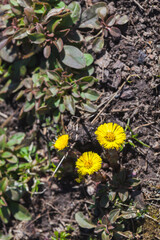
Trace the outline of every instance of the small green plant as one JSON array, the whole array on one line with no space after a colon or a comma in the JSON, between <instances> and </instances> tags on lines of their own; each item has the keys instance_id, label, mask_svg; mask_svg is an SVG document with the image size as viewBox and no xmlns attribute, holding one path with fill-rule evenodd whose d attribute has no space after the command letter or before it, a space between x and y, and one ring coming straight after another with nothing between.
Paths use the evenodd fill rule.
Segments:
<instances>
[{"instance_id":1,"label":"small green plant","mask_svg":"<svg viewBox=\"0 0 160 240\"><path fill-rule=\"evenodd\" d=\"M22 81L15 91L19 91L17 96L17 100L23 96L27 97L23 108L21 114L23 113L32 112L32 115L40 114L39 115L52 112L55 123L59 121L62 114L67 110L74 116L76 109L80 107L84 110L90 112L96 112L96 106L92 102L97 100L99 96L98 91L91 89L91 88L97 80L93 77L89 76L78 78L72 74L65 72L60 68L50 71L46 71L38 69L34 72L32 78L27 78ZM18 90L23 89L20 91Z\"/></svg>"},{"instance_id":2,"label":"small green plant","mask_svg":"<svg viewBox=\"0 0 160 240\"><path fill-rule=\"evenodd\" d=\"M54 236L50 238L52 239L50 240L65 240L70 239L67 237L70 237L70 234L63 231L59 233L58 231L54 231Z\"/></svg>"},{"instance_id":3,"label":"small green plant","mask_svg":"<svg viewBox=\"0 0 160 240\"><path fill-rule=\"evenodd\" d=\"M126 24L129 20L127 15L122 16L118 15L112 15L108 17L109 13L109 10L107 4L103 2L99 2L87 9L82 13L81 23L79 27L82 28L89 28L94 29L99 32L98 33L96 32L95 36L89 36L85 39L88 40L94 39L93 42L93 51L97 52L101 51L104 45L104 39L108 37L108 33L114 37L116 37L116 38L121 36L121 32L119 28L116 26Z\"/></svg>"},{"instance_id":4,"label":"small green plant","mask_svg":"<svg viewBox=\"0 0 160 240\"><path fill-rule=\"evenodd\" d=\"M10 78L12 66L8 67L7 71L6 69L6 65L2 60L0 57L0 79L1 77L0 82L0 103L2 100L3 102L6 97L6 93L8 92L10 84L11 84L11 79L8 78Z\"/></svg>"},{"instance_id":5,"label":"small green plant","mask_svg":"<svg viewBox=\"0 0 160 240\"><path fill-rule=\"evenodd\" d=\"M29 213L26 208L22 206L19 202L22 197L26 191L29 192L34 193L38 191L38 187L40 183L39 173L41 173L50 167L50 162L46 163L46 158L37 152L36 151L36 147L32 144L29 146L25 146L24 142L25 134L21 132L15 134L10 137L8 137L5 129L0 129L0 217L3 222L6 223L9 221L11 214L18 220L29 220L31 217Z\"/></svg>"},{"instance_id":6,"label":"small green plant","mask_svg":"<svg viewBox=\"0 0 160 240\"><path fill-rule=\"evenodd\" d=\"M10 219L11 214L13 215L15 219L19 220L23 220L27 221L31 219L31 216L27 209L22 205L19 202L23 195L25 191L25 187L20 183L14 179L10 177L2 177L0 181L0 218L4 223L8 223Z\"/></svg>"},{"instance_id":7,"label":"small green plant","mask_svg":"<svg viewBox=\"0 0 160 240\"><path fill-rule=\"evenodd\" d=\"M125 143L127 143L134 147L135 149L136 145L135 144L136 142L146 147L150 148L150 146L144 143L140 140L138 138L138 133L134 133L130 126L130 120L129 118L126 126L125 131L129 130L129 133L130 135L128 139L128 142Z\"/></svg>"}]
</instances>

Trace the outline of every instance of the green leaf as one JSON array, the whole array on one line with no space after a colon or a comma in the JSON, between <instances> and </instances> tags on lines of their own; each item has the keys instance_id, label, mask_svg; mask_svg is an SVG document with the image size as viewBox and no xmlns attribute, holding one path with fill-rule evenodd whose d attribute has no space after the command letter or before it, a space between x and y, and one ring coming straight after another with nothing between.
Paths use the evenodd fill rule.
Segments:
<instances>
[{"instance_id":1,"label":"green leaf","mask_svg":"<svg viewBox=\"0 0 160 240\"><path fill-rule=\"evenodd\" d=\"M70 95L66 95L65 97L64 95L64 103L67 110L73 115L75 115L75 104L73 99Z\"/></svg>"},{"instance_id":2,"label":"green leaf","mask_svg":"<svg viewBox=\"0 0 160 240\"><path fill-rule=\"evenodd\" d=\"M45 22L46 21L50 18L54 16L56 16L64 12L64 7L60 8L57 8L59 9L55 8L51 9L48 13L45 18Z\"/></svg>"},{"instance_id":3,"label":"green leaf","mask_svg":"<svg viewBox=\"0 0 160 240\"><path fill-rule=\"evenodd\" d=\"M16 46L15 45L11 45L9 46L4 46L0 51L0 57L7 62L12 63L13 63L16 58L17 58L17 54L18 50ZM1 47L1 41L0 43L0 49Z\"/></svg>"},{"instance_id":4,"label":"green leaf","mask_svg":"<svg viewBox=\"0 0 160 240\"><path fill-rule=\"evenodd\" d=\"M58 92L58 88L53 86L54 87L50 87L49 90L52 94L52 97L56 96Z\"/></svg>"},{"instance_id":5,"label":"green leaf","mask_svg":"<svg viewBox=\"0 0 160 240\"><path fill-rule=\"evenodd\" d=\"M3 235L0 231L0 239L3 240L9 240L13 239L13 235L11 234Z\"/></svg>"},{"instance_id":6,"label":"green leaf","mask_svg":"<svg viewBox=\"0 0 160 240\"><path fill-rule=\"evenodd\" d=\"M24 140L25 136L25 133L21 132L19 132L10 137L9 141L7 143L8 148L9 147L15 145L22 144L20 143Z\"/></svg>"},{"instance_id":7,"label":"green leaf","mask_svg":"<svg viewBox=\"0 0 160 240\"><path fill-rule=\"evenodd\" d=\"M97 111L97 107L93 104L90 102L86 102L88 103L83 103L81 104L85 111L92 113L96 112Z\"/></svg>"},{"instance_id":8,"label":"green leaf","mask_svg":"<svg viewBox=\"0 0 160 240\"><path fill-rule=\"evenodd\" d=\"M48 59L51 54L51 46L50 45L46 45L44 49L43 50L43 54L46 59Z\"/></svg>"},{"instance_id":9,"label":"green leaf","mask_svg":"<svg viewBox=\"0 0 160 240\"><path fill-rule=\"evenodd\" d=\"M97 91L90 89L88 89L87 92L84 92L85 96L85 98L90 100L91 101L96 101L99 97L99 93Z\"/></svg>"},{"instance_id":10,"label":"green leaf","mask_svg":"<svg viewBox=\"0 0 160 240\"><path fill-rule=\"evenodd\" d=\"M8 178L4 177L0 182L0 192L5 192L8 185Z\"/></svg>"},{"instance_id":11,"label":"green leaf","mask_svg":"<svg viewBox=\"0 0 160 240\"><path fill-rule=\"evenodd\" d=\"M23 192L22 193L21 189L17 189L19 188L15 189L11 189L7 190L5 194L6 194L8 198L14 201L19 201L22 196Z\"/></svg>"},{"instance_id":12,"label":"green leaf","mask_svg":"<svg viewBox=\"0 0 160 240\"><path fill-rule=\"evenodd\" d=\"M59 20L52 19L47 25L47 30L52 33L54 33L57 26L61 23L62 19L57 19Z\"/></svg>"},{"instance_id":13,"label":"green leaf","mask_svg":"<svg viewBox=\"0 0 160 240\"><path fill-rule=\"evenodd\" d=\"M83 28L91 28L100 29L101 27L101 25L99 21L98 20L98 9L104 7L106 8L106 14L108 13L108 9L107 4L103 2L101 2L94 4L94 5L87 9L82 13L81 22L80 26L78 27Z\"/></svg>"},{"instance_id":14,"label":"green leaf","mask_svg":"<svg viewBox=\"0 0 160 240\"><path fill-rule=\"evenodd\" d=\"M7 173L12 172L17 170L18 166L17 162L16 164L9 163L8 165L7 163Z\"/></svg>"},{"instance_id":15,"label":"green leaf","mask_svg":"<svg viewBox=\"0 0 160 240\"><path fill-rule=\"evenodd\" d=\"M119 28L115 27L112 27L108 29L110 33L113 37L120 37L121 36L121 32Z\"/></svg>"},{"instance_id":16,"label":"green leaf","mask_svg":"<svg viewBox=\"0 0 160 240\"><path fill-rule=\"evenodd\" d=\"M43 43L46 39L45 35L42 33L28 33L28 36L32 43L39 44Z\"/></svg>"},{"instance_id":17,"label":"green leaf","mask_svg":"<svg viewBox=\"0 0 160 240\"><path fill-rule=\"evenodd\" d=\"M16 40L22 39L26 37L27 37L28 33L27 35L27 28L24 28L19 30L14 34L13 38Z\"/></svg>"},{"instance_id":18,"label":"green leaf","mask_svg":"<svg viewBox=\"0 0 160 240\"><path fill-rule=\"evenodd\" d=\"M72 68L78 69L82 69L86 67L86 61L83 53L77 48L73 46L69 45L64 45L64 56L62 60L63 63L68 66Z\"/></svg>"},{"instance_id":19,"label":"green leaf","mask_svg":"<svg viewBox=\"0 0 160 240\"><path fill-rule=\"evenodd\" d=\"M129 20L128 16L126 15L125 15L121 17L116 20L116 24L121 25L122 25L126 24Z\"/></svg>"},{"instance_id":20,"label":"green leaf","mask_svg":"<svg viewBox=\"0 0 160 240\"><path fill-rule=\"evenodd\" d=\"M25 102L24 107L24 112L28 112L34 108L35 104L36 103L32 101L30 102L26 101L28 102Z\"/></svg>"},{"instance_id":21,"label":"green leaf","mask_svg":"<svg viewBox=\"0 0 160 240\"><path fill-rule=\"evenodd\" d=\"M106 25L110 27L114 25L116 20L116 17L113 15L109 17L106 22Z\"/></svg>"},{"instance_id":22,"label":"green leaf","mask_svg":"<svg viewBox=\"0 0 160 240\"><path fill-rule=\"evenodd\" d=\"M0 199L0 207L3 206L7 206L7 203L3 196L1 196ZM0 193L1 195L1 191Z\"/></svg>"},{"instance_id":23,"label":"green leaf","mask_svg":"<svg viewBox=\"0 0 160 240\"><path fill-rule=\"evenodd\" d=\"M116 192L109 192L109 199L110 201L114 201L114 200L116 196Z\"/></svg>"},{"instance_id":24,"label":"green leaf","mask_svg":"<svg viewBox=\"0 0 160 240\"><path fill-rule=\"evenodd\" d=\"M0 150L4 150L6 145L6 136L7 135L3 134L1 135L0 136Z\"/></svg>"},{"instance_id":25,"label":"green leaf","mask_svg":"<svg viewBox=\"0 0 160 240\"><path fill-rule=\"evenodd\" d=\"M1 89L0 92L0 94L6 93L7 92L12 81L13 80L8 80Z\"/></svg>"},{"instance_id":26,"label":"green leaf","mask_svg":"<svg viewBox=\"0 0 160 240\"><path fill-rule=\"evenodd\" d=\"M81 7L79 3L74 1L70 3L67 8L71 10L71 14L70 17L71 17L74 24L80 19L81 11Z\"/></svg>"},{"instance_id":27,"label":"green leaf","mask_svg":"<svg viewBox=\"0 0 160 240\"><path fill-rule=\"evenodd\" d=\"M60 115L61 115L59 110L57 108L53 113L54 122L57 123L58 123L59 119L60 119Z\"/></svg>"},{"instance_id":28,"label":"green leaf","mask_svg":"<svg viewBox=\"0 0 160 240\"><path fill-rule=\"evenodd\" d=\"M93 51L97 53L101 51L103 49L104 45L104 38L102 37L96 37L98 38L94 39L93 44Z\"/></svg>"},{"instance_id":29,"label":"green leaf","mask_svg":"<svg viewBox=\"0 0 160 240\"><path fill-rule=\"evenodd\" d=\"M63 50L63 42L61 38L60 38L55 41L53 41L53 42L57 49L59 53Z\"/></svg>"},{"instance_id":30,"label":"green leaf","mask_svg":"<svg viewBox=\"0 0 160 240\"><path fill-rule=\"evenodd\" d=\"M31 6L31 2L32 4L31 0L17 0L18 4L22 7L24 8L27 7Z\"/></svg>"},{"instance_id":31,"label":"green leaf","mask_svg":"<svg viewBox=\"0 0 160 240\"><path fill-rule=\"evenodd\" d=\"M23 95L24 97L25 90L20 90L20 91L17 96L16 99L17 102Z\"/></svg>"},{"instance_id":32,"label":"green leaf","mask_svg":"<svg viewBox=\"0 0 160 240\"><path fill-rule=\"evenodd\" d=\"M122 201L123 202L125 202L128 198L129 194L128 191L121 189L118 191L118 194L120 198Z\"/></svg>"},{"instance_id":33,"label":"green leaf","mask_svg":"<svg viewBox=\"0 0 160 240\"><path fill-rule=\"evenodd\" d=\"M86 61L86 65L87 67L91 65L92 64L94 60L91 54L85 53L84 56Z\"/></svg>"},{"instance_id":34,"label":"green leaf","mask_svg":"<svg viewBox=\"0 0 160 240\"><path fill-rule=\"evenodd\" d=\"M101 239L104 240L110 240L110 238L108 234L107 236L104 230L101 235Z\"/></svg>"},{"instance_id":35,"label":"green leaf","mask_svg":"<svg viewBox=\"0 0 160 240\"><path fill-rule=\"evenodd\" d=\"M62 101L59 106L59 110L62 114L65 110L65 105Z\"/></svg>"},{"instance_id":36,"label":"green leaf","mask_svg":"<svg viewBox=\"0 0 160 240\"><path fill-rule=\"evenodd\" d=\"M119 215L125 219L131 219L137 217L137 215L135 211L130 211L132 210L128 211L130 210L126 211L122 211L121 215Z\"/></svg>"},{"instance_id":37,"label":"green leaf","mask_svg":"<svg viewBox=\"0 0 160 240\"><path fill-rule=\"evenodd\" d=\"M119 235L124 237L128 239L133 239L134 236L133 236L132 232L128 231L123 232L119 231L115 232L118 234L119 234Z\"/></svg>"},{"instance_id":38,"label":"green leaf","mask_svg":"<svg viewBox=\"0 0 160 240\"><path fill-rule=\"evenodd\" d=\"M119 216L120 212L120 209L115 209L111 211L110 210L109 217L108 218L111 224L115 223L115 222Z\"/></svg>"},{"instance_id":39,"label":"green leaf","mask_svg":"<svg viewBox=\"0 0 160 240\"><path fill-rule=\"evenodd\" d=\"M20 204L16 202L13 202L13 201L9 203L9 206L12 213L15 218L16 219L22 221L27 221L31 220L31 216L27 209Z\"/></svg>"},{"instance_id":40,"label":"green leaf","mask_svg":"<svg viewBox=\"0 0 160 240\"><path fill-rule=\"evenodd\" d=\"M10 218L10 216L11 214L9 209L7 205L7 208L6 206L2 206L1 208L0 206L0 217L2 221L6 224L7 224Z\"/></svg>"},{"instance_id":41,"label":"green leaf","mask_svg":"<svg viewBox=\"0 0 160 240\"><path fill-rule=\"evenodd\" d=\"M1 156L3 158L8 158L12 157L13 154L10 152L6 151L2 153Z\"/></svg>"},{"instance_id":42,"label":"green leaf","mask_svg":"<svg viewBox=\"0 0 160 240\"><path fill-rule=\"evenodd\" d=\"M15 155L11 154L13 155L9 158L7 158L7 161L10 163L17 163L18 161L18 159Z\"/></svg>"},{"instance_id":43,"label":"green leaf","mask_svg":"<svg viewBox=\"0 0 160 240\"><path fill-rule=\"evenodd\" d=\"M88 229L92 229L96 227L96 225L95 225L85 218L85 217L82 212L77 212L75 215L75 219L80 227Z\"/></svg>"}]
</instances>

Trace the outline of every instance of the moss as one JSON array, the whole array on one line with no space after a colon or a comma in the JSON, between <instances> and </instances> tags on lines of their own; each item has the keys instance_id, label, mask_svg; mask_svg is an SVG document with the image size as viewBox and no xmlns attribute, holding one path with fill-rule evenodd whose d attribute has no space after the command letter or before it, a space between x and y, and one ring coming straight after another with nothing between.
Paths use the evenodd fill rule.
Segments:
<instances>
[{"instance_id":1,"label":"moss","mask_svg":"<svg viewBox=\"0 0 160 240\"><path fill-rule=\"evenodd\" d=\"M145 220L143 227L143 239L148 240L150 240L159 239L160 233L160 221L159 212L159 208L152 205L148 208L148 212L147 214L148 216L152 217L150 218L148 217L146 215ZM155 221L153 220L154 219L155 219ZM151 219L151 218L153 218L153 219ZM157 239L156 237L157 235Z\"/></svg>"}]
</instances>

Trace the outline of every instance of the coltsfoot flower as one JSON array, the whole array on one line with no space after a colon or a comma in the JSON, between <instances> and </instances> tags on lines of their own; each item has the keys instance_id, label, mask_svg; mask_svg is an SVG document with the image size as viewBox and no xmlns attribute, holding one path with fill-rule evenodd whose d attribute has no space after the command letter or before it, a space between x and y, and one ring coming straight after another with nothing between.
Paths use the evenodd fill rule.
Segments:
<instances>
[{"instance_id":1,"label":"coltsfoot flower","mask_svg":"<svg viewBox=\"0 0 160 240\"><path fill-rule=\"evenodd\" d=\"M95 132L96 136L97 134L97 139L100 144L101 145L106 149L116 149L118 150L125 141L126 137L126 135L124 129L122 127L115 123L103 123L105 124L100 125Z\"/></svg>"},{"instance_id":2,"label":"coltsfoot flower","mask_svg":"<svg viewBox=\"0 0 160 240\"><path fill-rule=\"evenodd\" d=\"M58 137L58 138L54 144L54 148L58 150L62 150L68 146L69 136L68 134L64 134L66 135L62 135Z\"/></svg>"},{"instance_id":3,"label":"coltsfoot flower","mask_svg":"<svg viewBox=\"0 0 160 240\"><path fill-rule=\"evenodd\" d=\"M91 175L92 174L95 172L96 172L100 169L102 164L102 160L100 156L96 153L89 151L91 152L86 152L81 155L78 159L76 163L76 167L79 174L83 176L87 174Z\"/></svg>"}]
</instances>

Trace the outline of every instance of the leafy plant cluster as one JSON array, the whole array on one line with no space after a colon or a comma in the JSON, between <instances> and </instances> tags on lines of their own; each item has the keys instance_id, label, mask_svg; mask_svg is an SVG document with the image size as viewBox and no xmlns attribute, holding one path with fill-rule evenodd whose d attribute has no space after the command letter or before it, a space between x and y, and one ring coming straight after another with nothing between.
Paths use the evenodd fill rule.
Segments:
<instances>
[{"instance_id":1,"label":"leafy plant cluster","mask_svg":"<svg viewBox=\"0 0 160 240\"><path fill-rule=\"evenodd\" d=\"M46 158L41 156L36 151L36 147L32 144L29 146L25 146L24 142L25 134L21 132L17 132L17 133L8 138L5 129L0 129L0 190L0 218L4 223L8 223L11 213L17 220L27 220L32 219L27 209L19 203L20 200L26 192L26 191L34 193L34 192L38 191L38 187L40 183L39 173L46 170L49 166L49 163L46 162Z\"/></svg>"},{"instance_id":2,"label":"leafy plant cluster","mask_svg":"<svg viewBox=\"0 0 160 240\"><path fill-rule=\"evenodd\" d=\"M88 28L93 30L94 28L95 32L95 36L92 36L92 33L91 35L86 37L87 42L88 41L92 39L94 39L92 45L93 43L93 51L95 52L99 52L103 49L105 41L109 34L115 38L119 38L121 35L121 31L118 26L120 26L126 24L129 20L128 16L126 15L120 16L119 14L111 15L108 7L106 3L102 2L99 2L87 9L82 13L81 23L79 27L82 28Z\"/></svg>"},{"instance_id":3,"label":"leafy plant cluster","mask_svg":"<svg viewBox=\"0 0 160 240\"><path fill-rule=\"evenodd\" d=\"M4 48L10 42L14 43L13 48L19 47L18 55L19 53L24 59L42 50L45 58L49 58L51 53L55 52L55 47L59 54L62 52L64 43L63 38L67 39L67 35L68 35L70 31L72 26L77 22L80 16L81 10L80 6L78 2L73 2L67 7L64 2L60 1L43 1L21 0L11 0L10 3L2 7L4 14L4 23L3 28L6 28L2 33L4 38L0 44L0 49ZM17 57L15 54L15 58Z\"/></svg>"},{"instance_id":4,"label":"leafy plant cluster","mask_svg":"<svg viewBox=\"0 0 160 240\"><path fill-rule=\"evenodd\" d=\"M64 72L62 68L56 68L58 69L45 71L38 69L33 73L32 78L27 78L22 81L14 92L19 91L16 100L20 99L23 96L27 97L25 103L21 112L21 114L29 112L40 114L46 114L52 111L54 120L56 124L59 120L62 113L67 110L71 113L69 114L75 115L76 108L79 107L89 112L96 112L96 106L91 102L97 100L99 96L98 91L91 89L91 88L97 80L93 77L89 76L78 78L72 74L68 74L67 72ZM20 91L18 90L23 89Z\"/></svg>"},{"instance_id":5,"label":"leafy plant cluster","mask_svg":"<svg viewBox=\"0 0 160 240\"><path fill-rule=\"evenodd\" d=\"M100 213L98 218L94 216L88 220L82 212L77 212L75 216L77 222L79 226L83 229L93 230L91 235L97 236L98 239L107 240L114 238L115 239L133 239L137 233L134 233L126 229L128 228L128 219L138 219L143 216L143 210L139 210L136 206L136 204L132 202L131 194L131 190L136 188L140 183L140 181L134 178L128 177L125 169L123 169L118 173L114 174L112 180L105 184L100 184L96 195L94 207L95 211Z\"/></svg>"}]
</instances>

